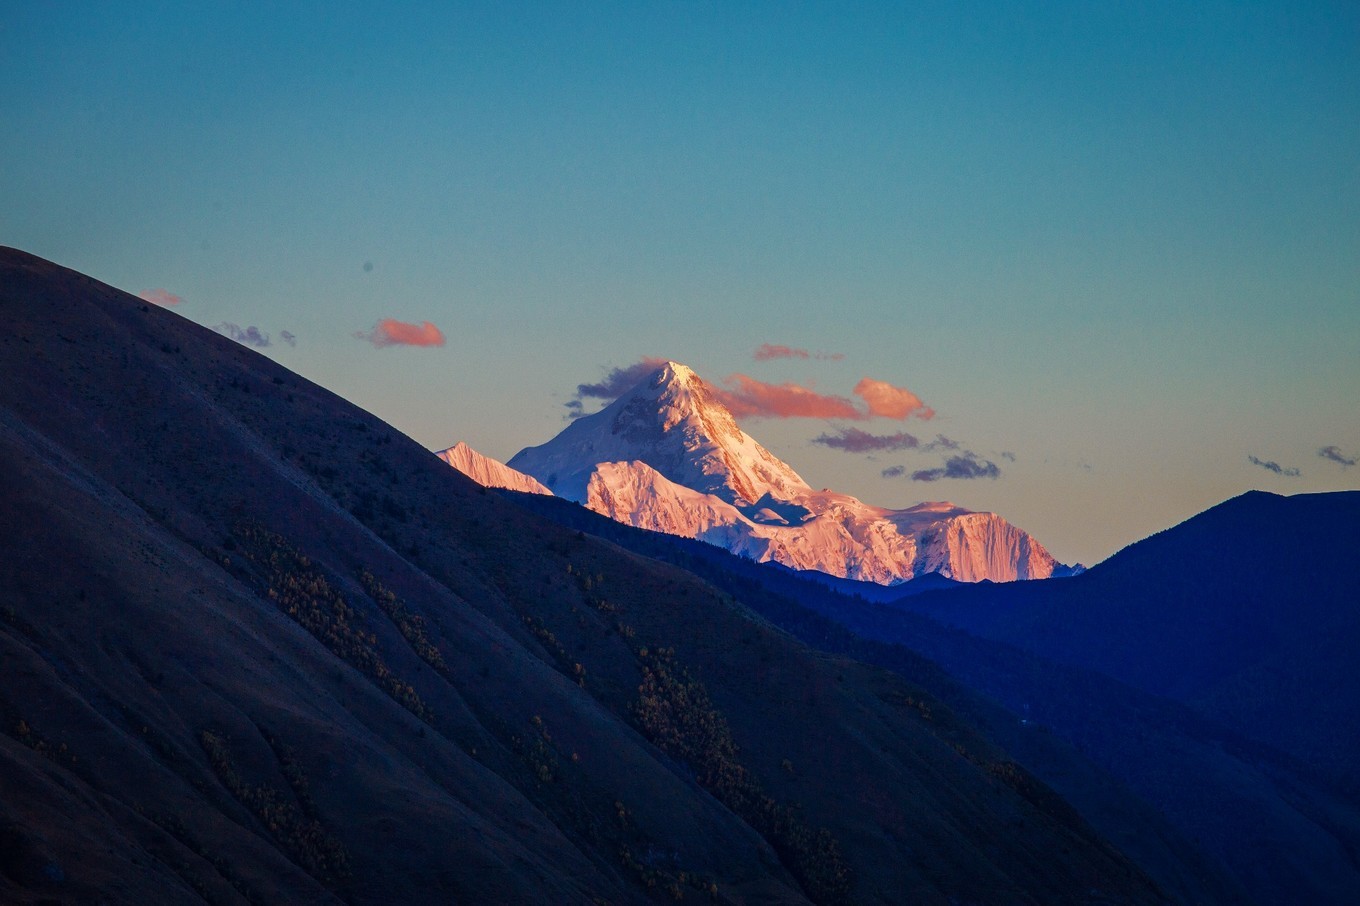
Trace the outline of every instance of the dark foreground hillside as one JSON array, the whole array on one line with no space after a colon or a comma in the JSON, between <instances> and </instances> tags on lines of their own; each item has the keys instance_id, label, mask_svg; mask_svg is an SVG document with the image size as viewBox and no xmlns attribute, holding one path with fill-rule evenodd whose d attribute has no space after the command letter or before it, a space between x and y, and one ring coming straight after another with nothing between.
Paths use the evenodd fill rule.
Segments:
<instances>
[{"instance_id":1,"label":"dark foreground hillside","mask_svg":"<svg viewBox=\"0 0 1360 906\"><path fill-rule=\"evenodd\" d=\"M1127 548L1079 577L1059 583L957 589L900 600L900 606L1061 662L1095 669L1140 689L1179 701L1243 734L1279 748L1336 780L1360 802L1360 683L1354 667L1360 647L1360 573L1355 567L1360 546L1360 491L1286 496L1249 491Z\"/></svg>"},{"instance_id":2,"label":"dark foreground hillside","mask_svg":"<svg viewBox=\"0 0 1360 906\"><path fill-rule=\"evenodd\" d=\"M1159 902L1158 889L1053 794L924 690L882 670L814 652L692 575L541 520L473 484L384 424L261 357L164 310L22 252L0 255L0 747L0 901L7 902L705 902Z\"/></svg>"},{"instance_id":3,"label":"dark foreground hillside","mask_svg":"<svg viewBox=\"0 0 1360 906\"><path fill-rule=\"evenodd\" d=\"M1061 663L1005 643L974 636L903 608L934 598L937 610L957 600L957 616L986 617L985 610L964 606L979 599L1001 603L993 617L1016 620L1045 611L1032 598L1059 598L1084 584L1067 580L960 588L954 593L902 598L892 607L834 591L824 578L748 561L698 541L633 529L561 499L504 492L523 506L557 521L693 571L812 645L886 667L929 689L999 742L1021 763L1056 789L1103 834L1118 844L1175 899L1196 903L1249 902L1287 906L1303 902L1344 906L1360 901L1360 809L1355 796L1320 766L1259 741L1187 704L1132 687L1090 667ZM1260 683L1260 696L1300 675L1345 673L1353 658L1337 658L1336 645L1319 643L1311 651L1313 661ZM1213 590L1234 580L1211 574L1197 580L1203 603L1187 598L1180 621L1211 621L1224 595ZM1315 700L1345 703L1354 681L1314 686L1298 708L1296 720L1305 721ZM1183 562L1196 559L1196 550L1233 532L1184 537L1177 528L1155 538L1175 542ZM1338 585L1353 581L1345 569L1347 557L1311 561L1316 581ZM1091 633L1107 647L1134 647L1138 638L1113 619L1106 633ZM1181 647L1183 672L1197 672L1216 650ZM1316 636L1344 621L1350 600L1332 598L1341 612L1307 630ZM1344 509L1351 494L1311 502L1301 514L1315 524L1318 505ZM1054 631L1094 622L1072 617L1049 624ZM1082 606L1098 611L1114 602L1093 595ZM1177 640L1169 639L1148 654L1155 661ZM1304 537L1317 526L1295 526L1292 531ZM1212 564L1213 544L1199 556ZM1290 532L1289 519L1276 526Z\"/></svg>"}]
</instances>

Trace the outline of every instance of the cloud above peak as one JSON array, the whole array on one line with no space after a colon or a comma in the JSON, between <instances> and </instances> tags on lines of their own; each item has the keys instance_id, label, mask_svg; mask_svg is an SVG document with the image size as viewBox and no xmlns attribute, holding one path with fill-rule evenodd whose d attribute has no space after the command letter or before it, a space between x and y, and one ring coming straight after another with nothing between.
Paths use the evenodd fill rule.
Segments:
<instances>
[{"instance_id":1,"label":"cloud above peak","mask_svg":"<svg viewBox=\"0 0 1360 906\"><path fill-rule=\"evenodd\" d=\"M758 347L753 354L754 360L760 362L781 359L798 359L805 360L812 359L838 361L844 359L844 353L834 353L812 352L806 349L789 347L785 345L765 343Z\"/></svg>"},{"instance_id":2,"label":"cloud above peak","mask_svg":"<svg viewBox=\"0 0 1360 906\"><path fill-rule=\"evenodd\" d=\"M600 382L578 384L574 396L563 405L569 410L566 418L575 419L585 415L584 405L585 399L597 399L611 403L669 360L662 358L646 356L631 365L611 368Z\"/></svg>"},{"instance_id":3,"label":"cloud above peak","mask_svg":"<svg viewBox=\"0 0 1360 906\"><path fill-rule=\"evenodd\" d=\"M446 341L444 334L432 323L426 320L418 324L404 322L391 318L382 318L368 331L358 331L353 334L355 338L369 341L375 348L384 348L392 346L443 347Z\"/></svg>"},{"instance_id":4,"label":"cloud above peak","mask_svg":"<svg viewBox=\"0 0 1360 906\"><path fill-rule=\"evenodd\" d=\"M619 397L668 361L667 359L647 356L632 365L612 368L600 382L578 384L576 392L577 399L596 398L611 401Z\"/></svg>"}]
</instances>

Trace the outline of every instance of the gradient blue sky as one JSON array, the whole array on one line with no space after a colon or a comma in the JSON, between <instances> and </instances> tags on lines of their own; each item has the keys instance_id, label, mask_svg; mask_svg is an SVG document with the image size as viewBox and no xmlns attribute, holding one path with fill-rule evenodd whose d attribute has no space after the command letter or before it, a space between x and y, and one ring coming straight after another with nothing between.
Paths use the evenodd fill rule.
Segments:
<instances>
[{"instance_id":1,"label":"gradient blue sky","mask_svg":"<svg viewBox=\"0 0 1360 906\"><path fill-rule=\"evenodd\" d=\"M939 412L933 422L859 422L864 430L950 436L1002 468L1000 478L927 482L880 476L886 466L937 467L942 453L852 455L809 444L825 421L749 419L742 425L811 481L894 507L937 498L998 512L1037 535L1061 560L1090 562L1253 486L1286 493L1360 487L1360 471L1317 455L1325 445L1360 455L1360 6L1349 3L533 4L430 4L0 3L0 239L133 292L162 288L186 300L175 310L202 324L256 325L277 339L264 353L374 412L433 449L462 440L501 460L558 432L574 386L646 355L679 359L713 381L737 372L846 396L863 375L910 388ZM375 348L353 337L382 317L435 322L449 338L443 349ZM766 342L845 354L840 361L753 362L752 350ZM1291 478L1252 464L1251 456L1302 472Z\"/></svg>"}]
</instances>

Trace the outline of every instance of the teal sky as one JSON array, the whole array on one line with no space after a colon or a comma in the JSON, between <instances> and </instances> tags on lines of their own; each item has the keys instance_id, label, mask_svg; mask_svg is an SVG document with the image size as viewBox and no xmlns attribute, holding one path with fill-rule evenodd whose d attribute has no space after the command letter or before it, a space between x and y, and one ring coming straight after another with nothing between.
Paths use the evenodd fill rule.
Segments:
<instances>
[{"instance_id":1,"label":"teal sky","mask_svg":"<svg viewBox=\"0 0 1360 906\"><path fill-rule=\"evenodd\" d=\"M200 324L254 326L274 337L262 352L374 412L433 449L462 440L501 460L558 432L575 386L648 355L677 359L715 383L735 373L846 397L865 375L910 389L938 412L933 420L854 422L874 434L946 435L1000 469L1000 477L913 482L911 472L942 466L944 450L852 454L809 443L843 422L748 418L742 426L814 483L895 507L935 498L998 512L1037 535L1061 560L1091 562L1249 487L1288 493L1360 487L1360 471L1317 451L1360 457L1360 7L1353 3L521 4L422 5L0 2L0 240L135 292L161 289L185 300L174 310ZM444 347L375 346L354 336L387 318L438 325ZM751 353L766 342L845 356L756 362Z\"/></svg>"}]
</instances>

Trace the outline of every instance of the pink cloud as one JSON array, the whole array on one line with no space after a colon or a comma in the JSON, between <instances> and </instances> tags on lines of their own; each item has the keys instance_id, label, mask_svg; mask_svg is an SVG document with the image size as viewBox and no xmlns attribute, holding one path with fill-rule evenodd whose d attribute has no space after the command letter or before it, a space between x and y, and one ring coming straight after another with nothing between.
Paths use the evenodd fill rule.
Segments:
<instances>
[{"instance_id":1,"label":"pink cloud","mask_svg":"<svg viewBox=\"0 0 1360 906\"><path fill-rule=\"evenodd\" d=\"M158 288L143 290L137 295L143 300L162 307L172 307L182 304L184 300L180 297L164 289Z\"/></svg>"},{"instance_id":2,"label":"pink cloud","mask_svg":"<svg viewBox=\"0 0 1360 906\"><path fill-rule=\"evenodd\" d=\"M356 338L367 340L379 349L396 345L424 347L440 347L445 345L445 336L432 322L425 321L418 325L384 317L369 331L360 331L353 334Z\"/></svg>"},{"instance_id":3,"label":"pink cloud","mask_svg":"<svg viewBox=\"0 0 1360 906\"><path fill-rule=\"evenodd\" d=\"M728 377L723 388L713 388L714 395L737 417L780 418L817 418L862 419L867 416L848 398L821 394L793 383L769 384L742 374L735 374Z\"/></svg>"},{"instance_id":4,"label":"pink cloud","mask_svg":"<svg viewBox=\"0 0 1360 906\"><path fill-rule=\"evenodd\" d=\"M789 347L785 345L765 343L758 347L753 354L755 361L768 361L778 359L797 359L806 360L812 358L823 360L834 360L838 361L844 358L844 353L813 353L806 349Z\"/></svg>"},{"instance_id":5,"label":"pink cloud","mask_svg":"<svg viewBox=\"0 0 1360 906\"><path fill-rule=\"evenodd\" d=\"M811 389L794 383L772 384L760 381L743 374L732 374L724 380L724 386L712 388L715 396L737 417L772 418L819 418L853 420L864 420L880 417L903 420L913 415L924 420L933 417L934 411L908 390L866 377L856 384L853 393L864 400L866 406L861 408L852 400L842 396L821 394Z\"/></svg>"},{"instance_id":6,"label":"pink cloud","mask_svg":"<svg viewBox=\"0 0 1360 906\"><path fill-rule=\"evenodd\" d=\"M935 413L933 409L925 405L917 395L904 388L897 387L886 382L865 377L857 383L852 392L864 400L870 415L900 420L904 420L913 415L924 420L932 418Z\"/></svg>"}]
</instances>

